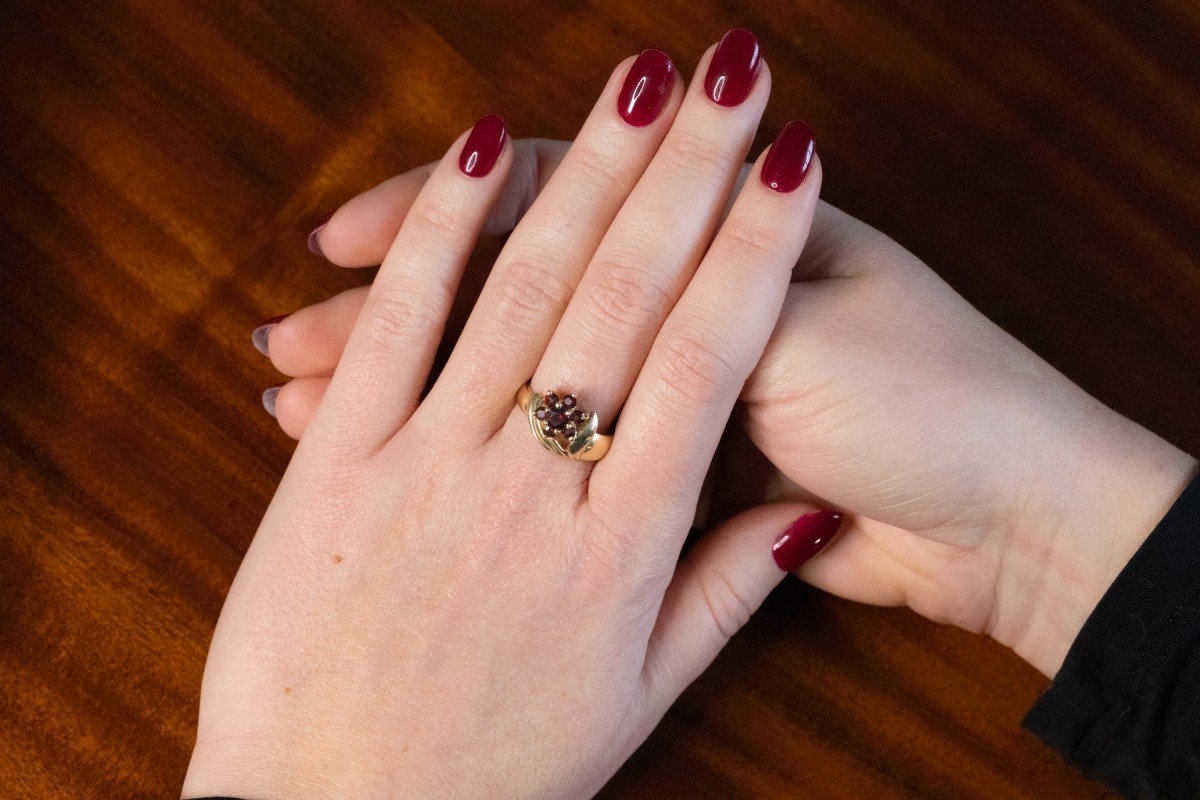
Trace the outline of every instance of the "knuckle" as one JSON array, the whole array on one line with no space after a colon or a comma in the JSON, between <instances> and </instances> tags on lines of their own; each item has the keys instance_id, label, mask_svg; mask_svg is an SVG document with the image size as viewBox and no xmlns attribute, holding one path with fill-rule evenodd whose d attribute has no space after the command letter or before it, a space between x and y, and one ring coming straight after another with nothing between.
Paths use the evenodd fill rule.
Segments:
<instances>
[{"instance_id":1,"label":"knuckle","mask_svg":"<svg viewBox=\"0 0 1200 800\"><path fill-rule=\"evenodd\" d=\"M664 314L670 305L670 298L666 290L657 283L647 270L622 262L610 261L595 265L597 278L586 294L588 310L594 320L606 329L642 328L651 320Z\"/></svg>"},{"instance_id":2,"label":"knuckle","mask_svg":"<svg viewBox=\"0 0 1200 800\"><path fill-rule=\"evenodd\" d=\"M727 220L720 233L720 237L732 252L734 259L740 263L757 264L771 263L779 259L784 254L785 246L779 235L769 230L766 226L742 219L732 217Z\"/></svg>"},{"instance_id":3,"label":"knuckle","mask_svg":"<svg viewBox=\"0 0 1200 800\"><path fill-rule=\"evenodd\" d=\"M406 293L393 297L379 298L372 303L368 314L366 331L371 341L389 350L405 348L415 343L425 343L431 338L440 336L442 325L442 316L431 303L410 293Z\"/></svg>"},{"instance_id":4,"label":"knuckle","mask_svg":"<svg viewBox=\"0 0 1200 800\"><path fill-rule=\"evenodd\" d=\"M459 239L466 233L466 227L463 215L457 210L443 203L428 200L417 204L410 212L407 219L412 221L424 235L438 241Z\"/></svg>"},{"instance_id":5,"label":"knuckle","mask_svg":"<svg viewBox=\"0 0 1200 800\"><path fill-rule=\"evenodd\" d=\"M565 306L571 290L563 278L556 270L531 259L519 259L508 263L504 268L499 282L499 312L502 317L509 320L528 320L554 316Z\"/></svg>"},{"instance_id":6,"label":"knuckle","mask_svg":"<svg viewBox=\"0 0 1200 800\"><path fill-rule=\"evenodd\" d=\"M720 571L712 570L699 573L698 580L700 591L712 620L714 627L724 639L728 640L747 624L756 609L744 592Z\"/></svg>"},{"instance_id":7,"label":"knuckle","mask_svg":"<svg viewBox=\"0 0 1200 800\"><path fill-rule=\"evenodd\" d=\"M590 574L604 582L622 575L625 548L623 539L605 530L603 534L592 533L580 537L579 545L581 557L588 566Z\"/></svg>"},{"instance_id":8,"label":"knuckle","mask_svg":"<svg viewBox=\"0 0 1200 800\"><path fill-rule=\"evenodd\" d=\"M698 174L707 179L723 178L729 170L730 154L720 144L705 136L691 131L680 130L672 133L663 144L659 154L675 169L686 174Z\"/></svg>"},{"instance_id":9,"label":"knuckle","mask_svg":"<svg viewBox=\"0 0 1200 800\"><path fill-rule=\"evenodd\" d=\"M570 170L574 179L578 180L578 185L595 186L605 186L612 183L615 175L621 174L620 161L612 154L607 154L595 146L582 146L576 145L569 150L570 164Z\"/></svg>"},{"instance_id":10,"label":"knuckle","mask_svg":"<svg viewBox=\"0 0 1200 800\"><path fill-rule=\"evenodd\" d=\"M662 360L662 382L673 391L694 402L705 402L729 390L739 391L745 377L739 369L732 348L723 342L715 334L692 327L683 327L668 333L664 341L664 354Z\"/></svg>"},{"instance_id":11,"label":"knuckle","mask_svg":"<svg viewBox=\"0 0 1200 800\"><path fill-rule=\"evenodd\" d=\"M603 515L594 515L589 518L590 524L580 530L574 541L575 555L573 560L579 564L598 588L604 589L611 586L611 582L628 573L636 551L632 529Z\"/></svg>"}]
</instances>

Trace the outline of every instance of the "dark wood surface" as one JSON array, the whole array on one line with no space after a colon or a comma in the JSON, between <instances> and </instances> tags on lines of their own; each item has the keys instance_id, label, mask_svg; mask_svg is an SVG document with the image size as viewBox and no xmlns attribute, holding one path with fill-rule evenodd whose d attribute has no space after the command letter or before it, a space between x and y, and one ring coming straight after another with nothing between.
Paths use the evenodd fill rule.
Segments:
<instances>
[{"instance_id":1,"label":"dark wood surface","mask_svg":"<svg viewBox=\"0 0 1200 800\"><path fill-rule=\"evenodd\" d=\"M784 120L802 115L817 129L829 200L890 233L926 260L978 306L1100 398L1194 452L1200 449L1200 224L1200 7L1191 2L1126 3L796 0L788 3L636 2L549 3L242 0L8 0L0 17L0 582L0 795L19 798L176 797L188 757L205 650L226 590L292 448L259 406L259 391L277 379L247 339L254 323L364 281L366 273L339 271L306 253L303 238L316 217L384 177L432 159L483 111L502 111L516 134L571 138L615 62L649 45L668 50L686 72L726 28L741 24L759 33L776 83L756 152ZM852 606L792 583L779 592L604 792L607 798L1076 798L1104 796L1019 728L1019 720L1046 681L998 645L900 612Z\"/></svg>"}]
</instances>

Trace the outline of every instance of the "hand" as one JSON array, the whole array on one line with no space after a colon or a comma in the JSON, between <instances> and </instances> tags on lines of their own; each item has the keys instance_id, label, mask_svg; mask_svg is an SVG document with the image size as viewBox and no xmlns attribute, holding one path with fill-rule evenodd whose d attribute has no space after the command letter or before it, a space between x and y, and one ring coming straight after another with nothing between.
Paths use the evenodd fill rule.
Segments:
<instances>
[{"instance_id":1,"label":"hand","mask_svg":"<svg viewBox=\"0 0 1200 800\"><path fill-rule=\"evenodd\" d=\"M1097 402L975 310L924 265L884 235L822 203L775 334L743 394L743 420L751 438L779 471L762 474L748 466L753 450L729 449L719 457L714 490L737 498L741 507L765 498L817 498L855 513L854 525L819 557L797 571L801 577L840 596L877 604L905 604L927 617L994 636L1052 677L1089 612L1197 467L1194 459ZM272 333L271 359L293 379L280 397L279 420L285 430L298 437L315 407L362 300L359 289L292 315ZM420 169L389 181L344 205L318 236L331 260L348 267L375 263L424 177ZM531 140L517 144L518 166L489 226L500 233L517 221L561 158L566 143Z\"/></svg>"},{"instance_id":2,"label":"hand","mask_svg":"<svg viewBox=\"0 0 1200 800\"><path fill-rule=\"evenodd\" d=\"M184 788L187 795L234 794L247 797L583 797L597 791L784 573L770 560L771 541L796 517L838 520L796 501L760 508L713 531L679 560L705 472L746 378L763 353L808 231L821 178L806 127L789 125L745 183L723 224L717 225L765 106L771 80L765 65L754 72L744 31L701 60L700 74L726 70L724 105L714 103L699 80L684 92L660 53L620 65L560 167L508 241L446 366L424 399L420 398L461 269L514 161L495 118L486 118L453 146L412 202L348 336L344 352L229 593L205 668L197 743ZM594 465L567 460L540 448L512 392L532 376L535 390L567 385L604 421L622 415L608 458ZM643 73L651 80L629 125L627 88Z\"/></svg>"}]
</instances>

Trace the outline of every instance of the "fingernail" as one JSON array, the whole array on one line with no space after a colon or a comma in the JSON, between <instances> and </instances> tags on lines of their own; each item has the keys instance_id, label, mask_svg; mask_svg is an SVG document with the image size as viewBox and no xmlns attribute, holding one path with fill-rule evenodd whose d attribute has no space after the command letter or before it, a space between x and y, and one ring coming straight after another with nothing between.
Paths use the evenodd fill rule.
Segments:
<instances>
[{"instance_id":1,"label":"fingernail","mask_svg":"<svg viewBox=\"0 0 1200 800\"><path fill-rule=\"evenodd\" d=\"M308 236L307 243L308 249L315 255L323 257L324 255L320 242L320 234L332 217L332 212L320 219Z\"/></svg>"},{"instance_id":2,"label":"fingernail","mask_svg":"<svg viewBox=\"0 0 1200 800\"><path fill-rule=\"evenodd\" d=\"M781 130L771 146L764 161L760 176L764 185L778 192L785 193L793 191L802 183L810 168L815 150L815 141L812 131L805 123L798 121L791 121Z\"/></svg>"},{"instance_id":3,"label":"fingernail","mask_svg":"<svg viewBox=\"0 0 1200 800\"><path fill-rule=\"evenodd\" d=\"M490 173L502 153L507 136L505 122L499 115L489 114L479 119L468 136L460 156L459 165L462 172L470 177L483 177Z\"/></svg>"},{"instance_id":4,"label":"fingernail","mask_svg":"<svg viewBox=\"0 0 1200 800\"><path fill-rule=\"evenodd\" d=\"M755 36L748 30L736 28L725 33L714 52L705 77L705 92L711 100L721 106L730 107L736 106L743 102L752 90L760 65L759 45Z\"/></svg>"},{"instance_id":5,"label":"fingernail","mask_svg":"<svg viewBox=\"0 0 1200 800\"><path fill-rule=\"evenodd\" d=\"M675 66L666 53L655 49L647 49L640 54L630 68L618 98L618 113L631 126L640 127L647 125L658 118L671 94L675 78Z\"/></svg>"},{"instance_id":6,"label":"fingernail","mask_svg":"<svg viewBox=\"0 0 1200 800\"><path fill-rule=\"evenodd\" d=\"M842 512L823 510L805 515L794 521L776 540L772 549L774 560L780 569L789 572L795 570L822 550L839 530L843 517Z\"/></svg>"},{"instance_id":7,"label":"fingernail","mask_svg":"<svg viewBox=\"0 0 1200 800\"><path fill-rule=\"evenodd\" d=\"M282 321L289 315L285 314L262 321L256 326L252 332L251 337L253 345L262 355L269 356L269 336L271 331Z\"/></svg>"},{"instance_id":8,"label":"fingernail","mask_svg":"<svg viewBox=\"0 0 1200 800\"><path fill-rule=\"evenodd\" d=\"M276 400L282 386L275 386L265 390L262 395L262 404L267 413L272 417L276 417Z\"/></svg>"}]
</instances>

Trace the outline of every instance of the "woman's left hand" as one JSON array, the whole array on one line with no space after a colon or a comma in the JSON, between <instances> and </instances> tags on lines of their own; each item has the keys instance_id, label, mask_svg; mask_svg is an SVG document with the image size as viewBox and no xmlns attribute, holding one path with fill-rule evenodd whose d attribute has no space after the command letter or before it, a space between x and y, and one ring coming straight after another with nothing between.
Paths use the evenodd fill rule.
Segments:
<instances>
[{"instance_id":1,"label":"woman's left hand","mask_svg":"<svg viewBox=\"0 0 1200 800\"><path fill-rule=\"evenodd\" d=\"M486 118L452 147L415 200L370 290L338 366L239 571L218 624L205 673L197 742L184 794L256 797L583 797L597 791L783 575L771 558L771 542L799 516L828 528L838 518L795 502L759 508L712 531L679 562L703 479L734 403L770 336L814 212L821 174L805 127L790 127L759 163L716 231L767 99L770 77L742 31L700 61L699 79L684 94L663 54L649 52L620 65L554 177L508 241L449 361L425 398L421 396L461 270L511 166L512 151L496 118ZM569 386L604 423L622 413L607 458L592 466L542 450L512 394L532 376L535 392Z\"/></svg>"}]
</instances>

